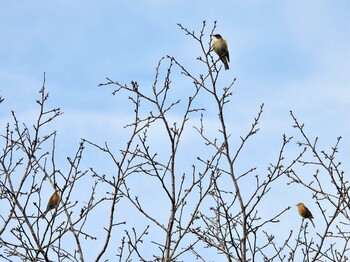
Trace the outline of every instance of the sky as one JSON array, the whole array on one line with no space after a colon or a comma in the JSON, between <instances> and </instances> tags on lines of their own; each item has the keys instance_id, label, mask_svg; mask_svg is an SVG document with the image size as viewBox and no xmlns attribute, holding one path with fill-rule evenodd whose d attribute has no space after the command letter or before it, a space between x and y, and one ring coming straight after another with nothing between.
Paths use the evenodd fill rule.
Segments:
<instances>
[{"instance_id":1,"label":"sky","mask_svg":"<svg viewBox=\"0 0 350 262\"><path fill-rule=\"evenodd\" d=\"M201 53L197 44L178 27L177 22L198 33L204 20L207 24L205 36L208 40L213 24L217 20L217 31L228 41L231 61L229 71L222 72L220 81L225 85L237 77L230 106L229 125L236 140L248 130L262 103L266 106L260 124L260 133L247 147L240 162L242 171L252 165L258 166L263 174L270 162L276 159L283 133L298 138L298 134L292 127L293 122L289 114L290 109L306 126L306 130L311 138L320 137L320 149L330 150L338 136L342 136L339 157L343 161L350 151L350 112L349 107L350 85L348 80L350 64L350 1L257 1L221 1L214 5L212 1L150 1L68 1L64 0L50 2L30 1L19 4L14 1L0 1L0 94L5 100L0 106L0 132L11 119L10 111L14 110L22 122L30 123L37 113L36 99L46 73L46 87L50 95L49 106L60 107L64 113L57 121L54 127L58 130L58 155L63 159L76 149L81 138L85 138L101 144L106 141L116 148L122 147L128 133L122 127L129 122L133 112L129 102L125 97L112 96L113 87L99 87L98 84L106 82L106 77L121 83L128 83L132 80L138 81L142 88L151 88L157 63L161 57L168 55L176 57L183 65L198 73L205 68L195 59ZM296 190L280 200L279 208L295 203L287 198L297 198L301 191ZM96 160L99 167L103 157L86 155L88 160ZM206 121L216 123L216 115L208 113ZM306 194L310 199L307 205L313 205L312 195ZM289 153L296 154L297 148L292 146ZM181 79L177 88L186 88ZM190 145L192 133L190 132L187 140ZM210 106L203 98L204 106ZM292 218L294 213L287 214ZM344 163L346 169L350 165Z\"/></svg>"}]
</instances>

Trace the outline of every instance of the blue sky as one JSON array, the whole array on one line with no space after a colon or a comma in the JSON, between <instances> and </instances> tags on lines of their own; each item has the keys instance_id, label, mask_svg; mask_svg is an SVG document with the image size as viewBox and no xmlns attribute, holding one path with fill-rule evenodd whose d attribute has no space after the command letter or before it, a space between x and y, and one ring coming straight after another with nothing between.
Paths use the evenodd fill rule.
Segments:
<instances>
[{"instance_id":1,"label":"blue sky","mask_svg":"<svg viewBox=\"0 0 350 262\"><path fill-rule=\"evenodd\" d=\"M283 134L296 135L288 110L293 110L300 121L306 123L306 129L312 137L320 136L320 148L328 149L334 144L337 136L343 136L340 152L344 160L350 149L349 71L350 65L350 1L221 1L214 6L212 1L138 1L58 1L53 2L31 1L21 3L0 1L0 95L6 99L0 106L0 126L3 131L5 123L10 120L10 110L14 110L24 123L35 117L37 93L42 84L43 72L46 72L46 86L51 96L50 105L60 107L64 113L56 123L63 156L67 152L72 152L82 136L99 143L110 142L116 147L123 146L123 139L127 134L121 127L128 122L132 112L128 101L111 96L112 87L98 87L99 83L105 82L105 76L125 84L136 79L144 89L150 87L158 60L164 55L172 55L196 73L204 68L195 58L201 53L193 39L184 34L176 24L180 23L191 30L199 32L203 20L207 21L207 40L215 19L218 24L217 31L228 41L231 61L229 71L222 73L222 83L227 83L237 77L231 106L230 127L235 131L238 139L249 127L261 103L265 103L265 111L261 121L261 133L247 148L250 158L259 159L254 165L260 166L262 171L275 159ZM250 162L242 159L242 167L248 167ZM216 121L214 113L207 121ZM286 199L280 207L291 202Z\"/></svg>"}]
</instances>

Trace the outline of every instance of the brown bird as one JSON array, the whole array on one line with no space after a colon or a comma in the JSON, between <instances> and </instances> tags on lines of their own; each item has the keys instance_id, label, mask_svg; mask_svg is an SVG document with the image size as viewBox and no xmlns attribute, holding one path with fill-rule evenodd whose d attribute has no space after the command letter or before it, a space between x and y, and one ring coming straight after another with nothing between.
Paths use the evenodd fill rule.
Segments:
<instances>
[{"instance_id":1,"label":"brown bird","mask_svg":"<svg viewBox=\"0 0 350 262\"><path fill-rule=\"evenodd\" d=\"M60 196L58 191L55 191L48 202L46 210L42 215L42 219L46 214L46 213L53 209L55 209L58 205L60 200Z\"/></svg>"},{"instance_id":2,"label":"brown bird","mask_svg":"<svg viewBox=\"0 0 350 262\"><path fill-rule=\"evenodd\" d=\"M212 50L214 50L224 64L225 70L227 70L229 69L228 62L230 61L229 56L228 46L226 40L222 38L223 37L219 34L215 34L217 35L213 35L214 39L214 43L212 47Z\"/></svg>"},{"instance_id":3,"label":"brown bird","mask_svg":"<svg viewBox=\"0 0 350 262\"><path fill-rule=\"evenodd\" d=\"M306 206L302 203L299 203L295 206L297 206L299 214L304 218L306 218L310 220L313 226L314 228L315 226L315 225L312 219L314 218L312 214Z\"/></svg>"}]
</instances>

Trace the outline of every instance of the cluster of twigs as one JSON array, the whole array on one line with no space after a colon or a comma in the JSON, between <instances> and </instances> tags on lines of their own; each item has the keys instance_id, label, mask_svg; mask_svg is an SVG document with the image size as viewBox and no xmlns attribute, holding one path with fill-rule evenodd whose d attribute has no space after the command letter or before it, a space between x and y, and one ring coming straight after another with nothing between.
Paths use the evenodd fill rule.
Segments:
<instances>
[{"instance_id":1,"label":"cluster of twigs","mask_svg":"<svg viewBox=\"0 0 350 262\"><path fill-rule=\"evenodd\" d=\"M204 73L197 76L174 57L168 56L159 60L151 90L143 88L133 80L129 86L107 78L107 82L99 86L114 86L113 96L126 93L133 107L133 119L125 126L130 134L123 148L118 151L113 150L107 142L103 145L83 139L72 157L67 157L66 163L58 162L55 156L57 131L47 132L52 124L62 113L59 108L45 109L48 96L44 83L40 91L39 110L36 121L31 127L21 123L13 111L13 124L8 124L1 137L3 142L0 158L1 211L0 240L0 257L9 261L15 257L32 261L84 261L113 259L116 255L120 261L182 261L196 258L203 261L219 260L242 261L347 261L349 234L344 228L349 224L349 183L336 158L340 136L330 153L317 149L317 138L312 142L304 128L291 112L294 125L301 137L299 154L288 162L284 157L286 149L294 138L284 135L278 155L265 172L259 172L255 166L243 172L237 170L238 160L247 144L259 131L259 124L264 108L262 104L246 133L241 135L234 132L228 121L230 99L234 93L235 79L225 85L220 80L222 66L219 59L211 52L212 36L216 28L215 22L208 39L206 33L206 22L198 35L179 24L180 28L198 44L201 53L196 60L205 67ZM289 206L262 218L260 209L267 205L273 188L287 181L311 192L320 211L324 224L319 226L315 238L309 236L307 227L303 222L299 229L279 232L278 224L289 210ZM92 161L87 169L80 168L87 145L96 154L102 153L107 161L111 162L110 173L101 173ZM39 219L46 206L45 191L59 191L62 197L58 208L44 219ZM190 80L190 85L186 87L186 98L172 82L175 77ZM186 137L192 131L202 146L199 150L186 145ZM313 176L299 176L306 165L316 169ZM214 128L206 121L209 114L216 115ZM136 215L136 220L130 221L124 216L128 212ZM240 144L233 143L234 138L240 138ZM88 221L100 221L92 227ZM96 246L92 253L90 241ZM177 69L181 74L172 76Z\"/></svg>"}]
</instances>

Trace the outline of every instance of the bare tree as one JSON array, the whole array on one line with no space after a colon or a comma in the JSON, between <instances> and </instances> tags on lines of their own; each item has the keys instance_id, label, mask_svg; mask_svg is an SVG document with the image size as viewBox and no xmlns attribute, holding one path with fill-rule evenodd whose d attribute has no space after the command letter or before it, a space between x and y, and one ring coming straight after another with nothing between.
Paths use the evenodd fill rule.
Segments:
<instances>
[{"instance_id":1,"label":"bare tree","mask_svg":"<svg viewBox=\"0 0 350 262\"><path fill-rule=\"evenodd\" d=\"M219 58L212 52L212 38L217 24L206 34L206 22L202 28L198 34L179 24L180 29L198 44L199 55L197 61L203 70L202 74L197 75L183 65L178 58L170 56L162 58L156 68L152 87L145 87L133 80L129 86L107 78L107 82L99 85L114 87L113 95L120 99L128 98L132 106L133 117L125 127L129 135L121 149L117 150L107 142L101 145L93 141L82 139L75 152L65 163L58 162L56 156L56 131L50 131L50 126L62 113L59 108L46 109L47 95L44 82L40 92L38 120L32 125L21 124L13 111L13 126L8 124L3 136L3 149L0 158L0 174L2 209L1 217L0 240L1 257L10 261L15 257L32 261L71 261L112 260L116 256L119 261L186 261L196 259L203 261L219 260L236 261L347 261L349 234L344 228L349 222L349 182L336 159L340 137L329 154L317 149L317 139L311 140L292 112L293 123L302 140L296 143L301 150L295 157L284 158L295 139L283 134L280 148L267 170L258 170L253 160L250 169L242 171L238 160L246 146L259 132L259 125L264 108L262 103L244 136L234 132L229 121L230 100L234 93L235 79L226 84L221 84L222 65ZM273 195L273 190L281 183L295 184L311 192L322 214L326 226L317 230L317 238L310 237L308 224L301 219L300 228L280 232L278 225L290 210L289 206L263 216L261 211ZM58 191L62 197L58 207L50 211L44 219L40 219L46 208L47 198L43 196L49 185L51 193ZM94 162L84 163L84 155L88 153L102 154L104 161L111 164L108 172L102 171ZM314 176L300 176L299 172L309 171L315 167ZM193 139L201 146L190 146ZM209 123L209 115L217 116ZM95 250L88 249L92 242Z\"/></svg>"},{"instance_id":2,"label":"bare tree","mask_svg":"<svg viewBox=\"0 0 350 262\"><path fill-rule=\"evenodd\" d=\"M344 171L341 167L341 162L336 160L339 148L341 137L337 138L334 146L329 152L318 149L318 138L313 139L306 133L304 124L300 123L292 112L290 113L294 123L293 127L298 130L301 137L297 144L302 150L299 158L297 162L300 166L301 173L306 167L310 174L309 176L303 176L297 171L293 169L289 170L286 174L290 180L290 184L295 183L305 188L310 192L321 214L324 222L323 228L317 231L317 239L310 238L307 234L306 227L301 226L296 241L293 245L288 245L291 251L291 255L289 259L292 261L297 253L305 261L349 261L349 248L350 235L348 231L344 228L349 225L349 182Z\"/></svg>"},{"instance_id":3,"label":"bare tree","mask_svg":"<svg viewBox=\"0 0 350 262\"><path fill-rule=\"evenodd\" d=\"M62 167L58 167L56 163L56 131L50 131L49 125L62 114L60 108L46 109L46 103L49 97L45 89L45 75L44 82L40 92L40 98L36 101L39 107L37 119L33 125L21 124L13 111L13 126L8 123L5 132L1 137L5 143L0 157L1 197L1 216L0 243L2 259L12 261L14 257L31 261L60 261L64 260L77 261L84 261L87 248L83 243L87 240L97 240L92 234L93 230L85 230L92 213L99 204L110 199L115 199L115 195L111 196L96 194L98 181L91 176L87 176L88 170L81 170L80 166L84 148L83 140L72 157L67 157L67 167L65 173L61 171ZM57 208L43 216L49 198L43 199L44 191L59 192L61 199ZM82 183L86 186L90 181L91 186L85 200L80 196L80 201L73 200Z\"/></svg>"}]
</instances>

